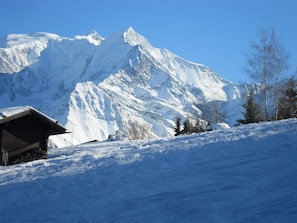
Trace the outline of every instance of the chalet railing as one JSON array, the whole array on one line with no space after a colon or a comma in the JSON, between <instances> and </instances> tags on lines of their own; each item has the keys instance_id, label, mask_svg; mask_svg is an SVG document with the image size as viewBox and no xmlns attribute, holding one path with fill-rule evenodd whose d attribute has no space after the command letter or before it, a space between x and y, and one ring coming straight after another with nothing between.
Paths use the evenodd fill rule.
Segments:
<instances>
[{"instance_id":1,"label":"chalet railing","mask_svg":"<svg viewBox=\"0 0 297 223\"><path fill-rule=\"evenodd\" d=\"M39 142L34 142L36 143L28 144L29 145L19 147L9 151L8 156L8 158L11 158L16 156L22 153L27 151L28 150L36 148L39 148Z\"/></svg>"},{"instance_id":2,"label":"chalet railing","mask_svg":"<svg viewBox=\"0 0 297 223\"><path fill-rule=\"evenodd\" d=\"M40 142L36 142L31 144L30 144L12 149L8 151L3 148L1 149L0 154L0 165L5 165L3 166L19 163L31 161L36 159L47 158L47 151L40 148Z\"/></svg>"}]
</instances>

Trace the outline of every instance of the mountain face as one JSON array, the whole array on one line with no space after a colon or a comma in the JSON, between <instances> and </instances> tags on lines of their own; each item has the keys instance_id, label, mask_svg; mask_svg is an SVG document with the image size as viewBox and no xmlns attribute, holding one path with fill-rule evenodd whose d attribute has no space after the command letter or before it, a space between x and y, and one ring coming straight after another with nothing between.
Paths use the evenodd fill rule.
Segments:
<instances>
[{"instance_id":1,"label":"mountain face","mask_svg":"<svg viewBox=\"0 0 297 223\"><path fill-rule=\"evenodd\" d=\"M56 145L61 146L81 143L92 140L106 140L109 136L122 134L130 138L147 138L172 136L174 132L175 121L178 116L184 118L190 115L202 117L201 107L213 102L225 102L227 108L240 115L242 96L248 90L243 86L238 86L219 76L206 66L188 61L164 49L153 48L144 37L135 32L131 27L122 32L115 33L106 38L101 37L98 33L94 32L88 35L68 38L48 33L37 33L33 35L13 34L0 38L0 95L1 107L29 105L56 119L72 133L52 139ZM232 114L229 123L237 116Z\"/></svg>"}]
</instances>

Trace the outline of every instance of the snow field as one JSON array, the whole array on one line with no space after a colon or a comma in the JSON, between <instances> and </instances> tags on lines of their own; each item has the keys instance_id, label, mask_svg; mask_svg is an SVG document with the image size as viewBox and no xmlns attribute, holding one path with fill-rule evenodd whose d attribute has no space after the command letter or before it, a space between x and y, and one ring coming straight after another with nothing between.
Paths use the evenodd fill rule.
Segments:
<instances>
[{"instance_id":1,"label":"snow field","mask_svg":"<svg viewBox=\"0 0 297 223\"><path fill-rule=\"evenodd\" d=\"M210 132L148 141L129 141L95 142L73 147L50 150L49 159L7 167L0 167L0 207L1 221L6 222L262 222L296 222L297 218L296 194L297 176L297 120L294 119L271 123L254 124Z\"/></svg>"}]
</instances>

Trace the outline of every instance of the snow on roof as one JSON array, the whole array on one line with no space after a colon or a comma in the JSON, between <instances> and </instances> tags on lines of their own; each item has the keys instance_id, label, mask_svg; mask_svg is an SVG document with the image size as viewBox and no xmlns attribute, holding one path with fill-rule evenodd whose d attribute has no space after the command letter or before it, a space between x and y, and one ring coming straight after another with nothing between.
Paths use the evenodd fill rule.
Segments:
<instances>
[{"instance_id":1,"label":"snow on roof","mask_svg":"<svg viewBox=\"0 0 297 223\"><path fill-rule=\"evenodd\" d=\"M5 118L8 117L18 114L25 111L29 111L30 109L34 109L29 106L20 106L16 107L2 108L0 110L0 120Z\"/></svg>"},{"instance_id":2,"label":"snow on roof","mask_svg":"<svg viewBox=\"0 0 297 223\"><path fill-rule=\"evenodd\" d=\"M58 124L58 121L42 113L30 106L18 106L16 107L0 108L0 122L9 117L23 113L29 112L32 111L36 113L40 116L58 125L66 130L62 125Z\"/></svg>"}]
</instances>

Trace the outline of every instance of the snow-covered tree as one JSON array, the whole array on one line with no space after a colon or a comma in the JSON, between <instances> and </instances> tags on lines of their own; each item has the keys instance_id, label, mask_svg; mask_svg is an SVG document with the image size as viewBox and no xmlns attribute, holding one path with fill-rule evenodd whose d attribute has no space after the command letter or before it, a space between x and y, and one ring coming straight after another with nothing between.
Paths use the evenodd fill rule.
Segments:
<instances>
[{"instance_id":1,"label":"snow-covered tree","mask_svg":"<svg viewBox=\"0 0 297 223\"><path fill-rule=\"evenodd\" d=\"M194 127L193 125L192 131L196 133L204 132L205 131L204 128L203 124L200 119L197 119L195 125Z\"/></svg>"},{"instance_id":2,"label":"snow-covered tree","mask_svg":"<svg viewBox=\"0 0 297 223\"><path fill-rule=\"evenodd\" d=\"M191 124L189 118L188 119L187 117L183 123L184 127L183 128L182 133L187 134L191 133Z\"/></svg>"}]
</instances>

